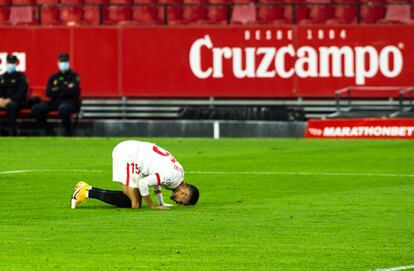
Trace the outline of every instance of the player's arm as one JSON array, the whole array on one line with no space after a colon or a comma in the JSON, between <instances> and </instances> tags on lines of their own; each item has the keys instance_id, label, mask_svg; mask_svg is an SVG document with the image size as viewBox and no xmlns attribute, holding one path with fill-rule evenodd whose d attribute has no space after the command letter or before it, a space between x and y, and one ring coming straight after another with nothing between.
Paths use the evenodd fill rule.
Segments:
<instances>
[{"instance_id":1,"label":"player's arm","mask_svg":"<svg viewBox=\"0 0 414 271\"><path fill-rule=\"evenodd\" d=\"M138 187L141 195L144 199L148 206L153 209L163 209L166 207L162 206L156 206L153 202L149 194L149 187L152 186L156 186L158 185L158 181L156 176L157 175L153 174L146 177L139 181Z\"/></svg>"},{"instance_id":2,"label":"player's arm","mask_svg":"<svg viewBox=\"0 0 414 271\"><path fill-rule=\"evenodd\" d=\"M163 196L161 191L161 187L158 185L157 185L153 187L154 193L157 199L159 207L160 206L164 206L169 207L173 206L172 204L168 204L163 201Z\"/></svg>"},{"instance_id":3,"label":"player's arm","mask_svg":"<svg viewBox=\"0 0 414 271\"><path fill-rule=\"evenodd\" d=\"M164 204L162 193L160 187L158 185L154 185L156 186L153 186L154 193L158 202L159 207L160 206L163 206Z\"/></svg>"},{"instance_id":4,"label":"player's arm","mask_svg":"<svg viewBox=\"0 0 414 271\"><path fill-rule=\"evenodd\" d=\"M131 207L134 208L140 208L141 206L142 198L140 194L138 189L131 187L130 187L123 185L123 193L127 195L131 201Z\"/></svg>"}]
</instances>

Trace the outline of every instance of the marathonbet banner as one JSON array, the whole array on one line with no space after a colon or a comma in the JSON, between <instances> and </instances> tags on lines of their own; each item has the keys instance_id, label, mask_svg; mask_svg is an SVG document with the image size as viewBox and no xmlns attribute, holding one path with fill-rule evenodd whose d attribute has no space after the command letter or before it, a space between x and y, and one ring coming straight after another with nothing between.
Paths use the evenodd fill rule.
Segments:
<instances>
[{"instance_id":1,"label":"marathonbet banner","mask_svg":"<svg viewBox=\"0 0 414 271\"><path fill-rule=\"evenodd\" d=\"M414 119L395 118L397 119L343 119L321 120L309 120L306 127L305 136L307 138L372 138L385 139L389 138L402 139L414 139Z\"/></svg>"}]
</instances>

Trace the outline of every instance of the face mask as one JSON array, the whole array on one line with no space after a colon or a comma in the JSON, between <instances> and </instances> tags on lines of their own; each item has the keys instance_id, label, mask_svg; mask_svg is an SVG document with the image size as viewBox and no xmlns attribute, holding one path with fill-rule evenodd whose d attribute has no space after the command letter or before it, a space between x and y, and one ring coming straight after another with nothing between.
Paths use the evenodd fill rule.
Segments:
<instances>
[{"instance_id":1,"label":"face mask","mask_svg":"<svg viewBox=\"0 0 414 271\"><path fill-rule=\"evenodd\" d=\"M6 63L6 69L8 73L12 73L16 71L16 64L12 64L8 63L7 65Z\"/></svg>"},{"instance_id":2,"label":"face mask","mask_svg":"<svg viewBox=\"0 0 414 271\"><path fill-rule=\"evenodd\" d=\"M69 62L58 62L58 66L60 71L63 72L67 72L65 71L69 70Z\"/></svg>"}]
</instances>

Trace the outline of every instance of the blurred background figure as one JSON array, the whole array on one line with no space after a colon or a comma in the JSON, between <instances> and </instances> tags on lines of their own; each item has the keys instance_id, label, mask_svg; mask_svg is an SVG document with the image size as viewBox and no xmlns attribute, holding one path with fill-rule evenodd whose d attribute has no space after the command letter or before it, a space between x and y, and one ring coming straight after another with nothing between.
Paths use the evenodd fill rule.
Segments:
<instances>
[{"instance_id":1,"label":"blurred background figure","mask_svg":"<svg viewBox=\"0 0 414 271\"><path fill-rule=\"evenodd\" d=\"M17 135L19 131L16 126L16 120L18 111L22 108L26 98L28 90L28 83L25 74L16 70L17 64L17 56L10 54L7 56L6 71L4 74L0 75L0 109L6 111L6 131L8 135L13 136Z\"/></svg>"},{"instance_id":2,"label":"blurred background figure","mask_svg":"<svg viewBox=\"0 0 414 271\"><path fill-rule=\"evenodd\" d=\"M77 112L79 107L80 89L80 80L79 75L70 68L69 54L65 53L61 53L58 57L58 64L59 72L52 74L48 81L46 88L46 95L50 100L37 104L32 107L32 113L41 129L48 135L52 135L54 134L53 130L46 120L47 114L52 111L58 111L64 126L66 136L71 136L73 133L71 118L71 114Z\"/></svg>"}]
</instances>

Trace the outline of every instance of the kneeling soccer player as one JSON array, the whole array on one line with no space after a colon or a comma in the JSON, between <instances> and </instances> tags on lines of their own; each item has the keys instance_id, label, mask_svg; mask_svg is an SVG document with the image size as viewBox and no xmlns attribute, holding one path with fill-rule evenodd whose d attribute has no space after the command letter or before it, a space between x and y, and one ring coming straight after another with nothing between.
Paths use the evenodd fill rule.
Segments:
<instances>
[{"instance_id":1,"label":"kneeling soccer player","mask_svg":"<svg viewBox=\"0 0 414 271\"><path fill-rule=\"evenodd\" d=\"M150 208L157 209L162 209L171 205L164 203L160 187L170 190L172 190L171 199L178 204L189 205L194 205L198 202L199 192L195 186L188 184L184 181L184 172L182 167L178 161L168 152L152 143L130 140L119 143L112 151L113 170L113 181L122 183L122 191L113 191L96 188L84 182L79 182L75 187L75 191L72 197L71 204L71 208L75 208L82 202L89 198L94 198L115 206L123 208L140 208L142 196ZM154 204L149 194L149 187L153 187L155 195L159 205Z\"/></svg>"}]
</instances>

